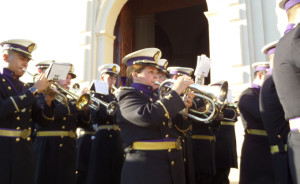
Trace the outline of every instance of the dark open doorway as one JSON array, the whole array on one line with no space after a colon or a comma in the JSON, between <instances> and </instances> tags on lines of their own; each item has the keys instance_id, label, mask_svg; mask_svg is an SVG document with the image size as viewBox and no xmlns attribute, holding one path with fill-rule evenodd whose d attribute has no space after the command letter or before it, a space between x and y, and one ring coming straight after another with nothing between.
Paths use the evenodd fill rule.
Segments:
<instances>
[{"instance_id":1,"label":"dark open doorway","mask_svg":"<svg viewBox=\"0 0 300 184\"><path fill-rule=\"evenodd\" d=\"M208 23L206 18L203 12L207 11L206 0L191 0L187 1L177 0L129 0L122 9L115 27L115 33L116 39L114 57L114 61L121 65L121 76L124 76L126 67L120 63L121 59L128 53L144 48L151 47L159 48L162 52L162 58L169 60L169 66L179 66L196 68L197 55L206 54L209 58L209 46ZM209 79L207 79L205 83L209 83Z\"/></svg>"}]
</instances>

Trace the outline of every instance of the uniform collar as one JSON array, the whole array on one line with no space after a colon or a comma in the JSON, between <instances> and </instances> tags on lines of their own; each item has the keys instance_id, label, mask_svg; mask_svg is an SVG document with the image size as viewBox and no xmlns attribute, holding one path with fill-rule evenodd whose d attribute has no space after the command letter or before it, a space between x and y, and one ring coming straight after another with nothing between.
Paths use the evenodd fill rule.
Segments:
<instances>
[{"instance_id":1,"label":"uniform collar","mask_svg":"<svg viewBox=\"0 0 300 184\"><path fill-rule=\"evenodd\" d=\"M271 76L272 74L272 68L269 68L266 74L267 75Z\"/></svg>"},{"instance_id":2,"label":"uniform collar","mask_svg":"<svg viewBox=\"0 0 300 184\"><path fill-rule=\"evenodd\" d=\"M2 74L8 77L13 78L14 76L14 72L7 68L2 68L0 69L1 73Z\"/></svg>"},{"instance_id":3,"label":"uniform collar","mask_svg":"<svg viewBox=\"0 0 300 184\"><path fill-rule=\"evenodd\" d=\"M132 87L138 90L140 90L146 93L151 94L153 93L153 89L152 86L147 85L139 83L132 83L131 86Z\"/></svg>"},{"instance_id":4,"label":"uniform collar","mask_svg":"<svg viewBox=\"0 0 300 184\"><path fill-rule=\"evenodd\" d=\"M253 83L251 84L251 88L253 88L259 90L260 90L261 86L257 84Z\"/></svg>"},{"instance_id":5,"label":"uniform collar","mask_svg":"<svg viewBox=\"0 0 300 184\"><path fill-rule=\"evenodd\" d=\"M285 34L289 32L294 29L295 24L293 23L289 24L288 24L284 33Z\"/></svg>"}]
</instances>

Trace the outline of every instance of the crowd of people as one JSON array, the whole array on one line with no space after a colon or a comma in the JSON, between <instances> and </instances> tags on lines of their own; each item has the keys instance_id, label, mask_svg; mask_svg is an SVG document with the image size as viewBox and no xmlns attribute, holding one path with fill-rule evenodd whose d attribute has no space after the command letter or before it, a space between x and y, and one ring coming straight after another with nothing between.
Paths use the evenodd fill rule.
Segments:
<instances>
[{"instance_id":1,"label":"crowd of people","mask_svg":"<svg viewBox=\"0 0 300 184\"><path fill-rule=\"evenodd\" d=\"M145 48L128 54L122 60L122 64L126 65L126 80L117 89L116 85L119 78L120 68L117 64L106 64L99 67L100 77L99 81L107 85L108 93L97 92L98 85L96 81L75 98L70 91L71 80L77 77L72 64L65 79L49 79L46 75L54 60L44 61L36 64L38 75L30 85L19 80L27 70L28 65L37 44L29 40L20 39L8 40L1 43L4 66L0 72L0 145L2 149L0 153L0 181L4 184L48 184L136 184L229 184L230 168L238 168L235 127L239 114L244 126L245 134L241 154L239 184L282 184L297 183L300 179L300 167L297 156L300 151L298 144L300 110L299 105L299 57L298 45L300 0L281 0L280 7L286 10L289 24L282 38L263 47L261 52L267 55L269 62L254 63L254 79L251 86L242 92L237 102L233 101L226 85L218 84L205 85L195 83L192 77L194 69L187 67L168 66L168 61L162 58L162 52L157 48ZM217 87L223 92L215 96L207 93L200 86ZM218 103L220 94L227 94L227 98ZM89 103L82 101L78 97L85 97ZM211 119L203 120L209 116L213 115Z\"/></svg>"}]
</instances>

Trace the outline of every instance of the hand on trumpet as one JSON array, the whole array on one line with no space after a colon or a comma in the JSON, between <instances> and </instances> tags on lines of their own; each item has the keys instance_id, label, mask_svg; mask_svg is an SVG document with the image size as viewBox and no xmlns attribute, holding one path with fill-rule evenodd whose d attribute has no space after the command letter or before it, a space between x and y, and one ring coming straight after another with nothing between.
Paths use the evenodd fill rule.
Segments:
<instances>
[{"instance_id":1,"label":"hand on trumpet","mask_svg":"<svg viewBox=\"0 0 300 184\"><path fill-rule=\"evenodd\" d=\"M195 96L196 95L192 92L189 92L185 94L183 98L183 101L186 107L184 110L186 114L187 112L188 114L188 110L193 104L193 100ZM185 119L188 117L185 115L183 115L183 118Z\"/></svg>"},{"instance_id":2,"label":"hand on trumpet","mask_svg":"<svg viewBox=\"0 0 300 184\"><path fill-rule=\"evenodd\" d=\"M186 109L190 108L193 104L193 100L195 96L196 95L192 92L189 92L185 94L184 97L184 103L186 107Z\"/></svg>"},{"instance_id":3,"label":"hand on trumpet","mask_svg":"<svg viewBox=\"0 0 300 184\"><path fill-rule=\"evenodd\" d=\"M47 79L45 74L42 74L38 80L36 82L33 87L35 87L36 88L38 93L42 93L43 92L47 89L49 88L52 83L52 81L48 79Z\"/></svg>"},{"instance_id":4,"label":"hand on trumpet","mask_svg":"<svg viewBox=\"0 0 300 184\"><path fill-rule=\"evenodd\" d=\"M49 90L49 88L52 83L52 81L47 79L45 76L47 75L45 73L40 76L40 77L36 82L33 87L35 87L37 89L37 93L42 93L46 91L47 90ZM51 104L54 99L54 97L50 95L46 94L45 95L45 100L48 106L51 106Z\"/></svg>"},{"instance_id":5,"label":"hand on trumpet","mask_svg":"<svg viewBox=\"0 0 300 184\"><path fill-rule=\"evenodd\" d=\"M173 91L174 89L177 93L177 94L181 95L189 85L193 84L194 82L192 78L188 76L185 75L183 76L178 77L172 88Z\"/></svg>"}]
</instances>

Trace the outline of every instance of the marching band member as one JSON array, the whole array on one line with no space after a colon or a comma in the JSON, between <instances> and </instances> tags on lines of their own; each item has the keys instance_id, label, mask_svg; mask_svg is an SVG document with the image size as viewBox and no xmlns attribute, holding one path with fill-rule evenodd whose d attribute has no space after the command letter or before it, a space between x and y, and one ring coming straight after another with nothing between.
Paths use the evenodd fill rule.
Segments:
<instances>
[{"instance_id":1,"label":"marching band member","mask_svg":"<svg viewBox=\"0 0 300 184\"><path fill-rule=\"evenodd\" d=\"M192 98L188 98L186 105L180 97L183 92L193 81L190 77L186 76L179 77L173 86L171 91L160 100L154 94L153 87L158 77L157 61L161 56L160 50L156 48L146 48L129 54L123 58L122 62L127 65L127 76L132 84L128 87L121 90L118 96L119 106L119 111L117 111L117 117L121 130L121 135L126 147L126 158L123 166L121 180L122 184L148 183L165 184L169 183L180 184L184 184L185 180L184 165L182 149L180 145L179 135L174 126L176 123L176 116L182 116L177 113L191 104Z\"/></svg>"},{"instance_id":2,"label":"marching band member","mask_svg":"<svg viewBox=\"0 0 300 184\"><path fill-rule=\"evenodd\" d=\"M269 62L260 62L253 65L255 67L254 80L251 87L243 91L240 97L238 104L242 121L245 131L245 135L241 153L240 176L240 184L254 183L259 184L274 183L274 178L273 171L269 168L272 168L271 154L266 132L264 129L262 120L259 109L259 94L261 86L263 82L269 66Z\"/></svg>"},{"instance_id":3,"label":"marching band member","mask_svg":"<svg viewBox=\"0 0 300 184\"><path fill-rule=\"evenodd\" d=\"M33 86L33 85L36 80L35 78L39 75L40 75L44 74L49 67L53 62L56 62L53 60L45 60L47 61L43 61L36 64L35 67L39 70L37 71L38 73L34 75L33 79L33 83L27 83L31 86ZM31 123L31 127L33 131L31 135L32 142L34 143L36 137L36 133L35 124L38 124L33 121ZM36 96L38 103L41 103L38 101L44 101L45 97L44 93L38 93Z\"/></svg>"},{"instance_id":4,"label":"marching band member","mask_svg":"<svg viewBox=\"0 0 300 184\"><path fill-rule=\"evenodd\" d=\"M294 183L300 183L300 156L299 158L300 150L299 137L300 123L299 119L300 115L299 88L299 83L300 79L299 74L299 45L300 29L299 24L300 20L300 16L299 12L300 8L300 0L282 0L279 5L282 8L286 10L289 24L295 24L289 31L285 32L285 34L279 41L276 46L276 50L274 58L273 78L274 82L280 102L282 105L285 115L285 119L289 121L290 129L287 142L288 142L288 155L289 165L292 177Z\"/></svg>"},{"instance_id":5,"label":"marching band member","mask_svg":"<svg viewBox=\"0 0 300 184\"><path fill-rule=\"evenodd\" d=\"M1 69L0 76L0 126L0 143L1 147L0 160L1 164L0 169L0 181L4 184L19 183L30 184L34 183L34 157L32 143L30 138L31 132L30 126L32 121L35 121L45 125L53 120L53 113L54 107L52 103L53 98L46 96L46 102L42 109L37 103L35 96L38 93L42 92L50 86L50 81L46 79L44 75L30 88L30 87L19 80L19 79L24 73L23 69L27 69L28 63L32 57L31 53L36 49L36 44L28 40L16 39L2 42L1 45L3 48L3 59L7 66Z\"/></svg>"},{"instance_id":6,"label":"marching band member","mask_svg":"<svg viewBox=\"0 0 300 184\"><path fill-rule=\"evenodd\" d=\"M265 80L261 88L259 100L260 100L260 111L264 126L268 136L270 146L270 150L272 155L273 169L275 178L275 182L279 184L284 184L291 183L291 178L288 165L287 150L287 140L288 134L290 130L288 122L284 117L284 112L281 104L278 97L272 75L273 61L275 50L276 45L278 41L276 41L266 45L262 49L262 53L267 54L270 64L270 68L267 73Z\"/></svg>"},{"instance_id":7,"label":"marching band member","mask_svg":"<svg viewBox=\"0 0 300 184\"><path fill-rule=\"evenodd\" d=\"M216 137L215 146L215 161L216 173L213 177L212 184L230 184L229 177L231 168L238 168L237 153L236 143L235 124L237 121L238 111L237 113L237 108L233 106L233 107L223 109L222 115L223 117L214 124L215 132L215 139ZM233 103L231 93L230 95L230 91L227 96L227 103Z\"/></svg>"},{"instance_id":8,"label":"marching band member","mask_svg":"<svg viewBox=\"0 0 300 184\"><path fill-rule=\"evenodd\" d=\"M177 130L178 130L181 137L182 144L183 150L184 161L185 165L186 183L193 184L195 183L195 179L193 161L192 145L191 141L192 129L192 120L184 118L187 120L182 119L178 119L178 124L174 125ZM167 70L169 72L170 78L177 80L179 76L191 76L194 70L193 68L183 67L168 67Z\"/></svg>"},{"instance_id":9,"label":"marching band member","mask_svg":"<svg viewBox=\"0 0 300 184\"><path fill-rule=\"evenodd\" d=\"M93 126L96 126L96 132L95 139L92 144L89 167L88 176L88 183L91 184L103 183L110 184L119 184L120 180L122 167L124 160L124 148L123 143L121 139L119 126L117 124L117 119L116 114L110 115L106 113L107 108L101 105L99 110L95 111L94 109L92 112L92 116ZM103 101L108 103L116 100L116 98L112 92L120 71L120 67L116 64L106 64L99 67L99 71L101 75L101 81L106 82L109 88L109 95L104 95L97 92L94 96Z\"/></svg>"},{"instance_id":10,"label":"marching band member","mask_svg":"<svg viewBox=\"0 0 300 184\"><path fill-rule=\"evenodd\" d=\"M160 84L164 81L169 77L169 71L167 70L168 62L166 59L159 59L158 62L158 83Z\"/></svg>"},{"instance_id":11,"label":"marching band member","mask_svg":"<svg viewBox=\"0 0 300 184\"><path fill-rule=\"evenodd\" d=\"M34 150L36 157L36 171L35 184L52 184L54 183L59 184L76 184L76 178L75 174L76 168L76 138L75 134L76 128L80 126L85 127L89 126L89 124L91 117L88 108L81 111L76 110L76 99L68 99L68 104L66 106L56 100L54 102L56 107L54 114L54 121L46 127L35 126L37 130L36 139L34 143ZM69 90L70 81L77 76L73 73L72 66L65 80L58 79L57 83L66 90Z\"/></svg>"}]
</instances>

